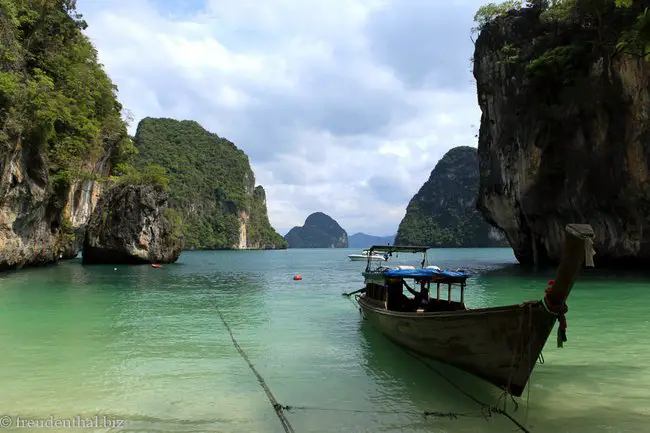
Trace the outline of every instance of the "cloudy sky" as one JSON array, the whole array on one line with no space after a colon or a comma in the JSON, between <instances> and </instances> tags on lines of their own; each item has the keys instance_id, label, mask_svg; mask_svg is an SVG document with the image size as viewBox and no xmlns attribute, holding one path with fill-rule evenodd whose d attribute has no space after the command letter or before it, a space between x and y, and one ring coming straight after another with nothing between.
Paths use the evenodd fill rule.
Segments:
<instances>
[{"instance_id":1,"label":"cloudy sky","mask_svg":"<svg viewBox=\"0 0 650 433\"><path fill-rule=\"evenodd\" d=\"M196 120L211 131L231 140L249 155L258 184L265 186L271 223L283 234L294 225L301 225L310 213L321 210L334 218L351 234L358 231L379 235L394 234L410 198L428 177L435 164L450 148L460 145L475 146L480 116L469 59L474 49L469 35L474 13L483 0L80 0L76 4L89 24L87 33L99 51L100 60L119 89L120 102L135 115L135 123L145 116Z\"/></svg>"}]
</instances>

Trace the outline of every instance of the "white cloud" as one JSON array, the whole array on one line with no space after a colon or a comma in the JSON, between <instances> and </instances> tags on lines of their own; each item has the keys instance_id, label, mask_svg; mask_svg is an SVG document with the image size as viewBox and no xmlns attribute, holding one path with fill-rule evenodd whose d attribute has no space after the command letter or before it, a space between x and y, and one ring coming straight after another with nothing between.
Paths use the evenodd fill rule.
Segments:
<instances>
[{"instance_id":1,"label":"white cloud","mask_svg":"<svg viewBox=\"0 0 650 433\"><path fill-rule=\"evenodd\" d=\"M259 184L265 186L271 223L280 229L302 224L309 213L321 210L336 219L350 233L361 231L379 235L394 233L411 196L419 189L440 157L453 146L477 144L474 136L480 117L468 61L473 49L468 36L478 1L434 2L422 0L284 0L260 1L192 0L172 5L165 0L78 0L78 7L90 25L87 32L98 49L100 60L119 89L120 101L139 119L146 116L197 120L206 128L233 141L249 155Z\"/></svg>"}]
</instances>

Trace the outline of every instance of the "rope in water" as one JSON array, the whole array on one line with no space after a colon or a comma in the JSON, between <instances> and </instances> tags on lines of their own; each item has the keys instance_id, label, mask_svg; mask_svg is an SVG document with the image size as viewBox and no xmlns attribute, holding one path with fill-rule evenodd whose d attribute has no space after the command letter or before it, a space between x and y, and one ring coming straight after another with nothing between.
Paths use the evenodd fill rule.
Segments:
<instances>
[{"instance_id":1,"label":"rope in water","mask_svg":"<svg viewBox=\"0 0 650 433\"><path fill-rule=\"evenodd\" d=\"M230 335L233 344L239 353L241 357L245 360L249 367L255 375L258 381L265 392L277 415L286 433L295 433L295 431L283 413L284 406L280 405L262 377L258 372L246 354L238 343L231 329L217 305L214 301L214 306L219 316Z\"/></svg>"},{"instance_id":2,"label":"rope in water","mask_svg":"<svg viewBox=\"0 0 650 433\"><path fill-rule=\"evenodd\" d=\"M491 416L490 411L485 411L478 413L463 413L432 411L416 411L382 410L369 410L346 408L318 407L314 406L301 406L283 405L278 402L263 378L256 369L244 351L238 343L231 328L223 315L215 303L213 303L216 310L220 318L230 335L233 344L242 358L244 359L264 390L284 428L286 433L295 433L295 431L284 414L284 411L294 411L298 410L311 411L327 411L357 413L390 414L420 415L426 418L443 418L456 419L462 417L487 418Z\"/></svg>"},{"instance_id":3,"label":"rope in water","mask_svg":"<svg viewBox=\"0 0 650 433\"><path fill-rule=\"evenodd\" d=\"M379 414L394 414L417 415L421 415L427 418L431 417L438 418L442 418L457 419L461 417L486 418L490 416L490 413L483 412L479 413L464 413L450 412L428 411L414 411L392 410L372 410L336 408L309 406L283 406L283 409L290 411L296 410L315 411L326 411L341 412L356 413Z\"/></svg>"},{"instance_id":4,"label":"rope in water","mask_svg":"<svg viewBox=\"0 0 650 433\"><path fill-rule=\"evenodd\" d=\"M505 410L495 406L491 406L481 401L463 389L450 379L448 378L437 369L430 364L417 353L401 346L396 345L392 341L388 340L392 344L404 350L404 352L418 361L431 370L446 381L453 386L464 395L480 406L488 414L496 413L504 416L514 423L523 433L531 433L528 429L509 414Z\"/></svg>"},{"instance_id":5,"label":"rope in water","mask_svg":"<svg viewBox=\"0 0 650 433\"><path fill-rule=\"evenodd\" d=\"M497 413L506 417L511 421L524 433L531 433L527 428L515 419L503 409L486 404L470 394L440 372L434 367L428 363L417 354L407 349L403 348L405 352L434 372L457 389L463 394L479 405L488 413Z\"/></svg>"},{"instance_id":6,"label":"rope in water","mask_svg":"<svg viewBox=\"0 0 650 433\"><path fill-rule=\"evenodd\" d=\"M454 382L448 378L416 353L404 347L397 345L390 340L386 339L388 341L392 344L404 350L409 355L424 365L453 386L463 394L479 405L488 414L497 413L503 415L511 421L524 433L531 433L528 429L508 413L507 414L505 403L503 409L496 406L491 406L481 401L464 390ZM516 409L518 405L514 397L511 397ZM499 399L502 400L503 395L509 394L505 391ZM349 297L350 294L344 293L343 295ZM530 387L527 391L530 392Z\"/></svg>"},{"instance_id":7,"label":"rope in water","mask_svg":"<svg viewBox=\"0 0 650 433\"><path fill-rule=\"evenodd\" d=\"M482 402L464 390L415 353L407 349L403 349L408 354L441 377L481 407L482 411L478 414L431 411L419 411L371 410L332 408L305 406L293 406L280 404L275 397L263 378L256 369L246 354L237 341L231 328L215 302L213 301L214 307L230 336L234 346L240 355L246 362L265 392L281 423L286 433L295 433L294 429L285 415L284 411L300 410L348 412L355 413L394 414L398 413L416 415L421 415L426 418L431 417L455 419L462 417L476 417L489 418L494 412L503 415L509 419L524 433L532 433L503 409L490 406Z\"/></svg>"}]
</instances>

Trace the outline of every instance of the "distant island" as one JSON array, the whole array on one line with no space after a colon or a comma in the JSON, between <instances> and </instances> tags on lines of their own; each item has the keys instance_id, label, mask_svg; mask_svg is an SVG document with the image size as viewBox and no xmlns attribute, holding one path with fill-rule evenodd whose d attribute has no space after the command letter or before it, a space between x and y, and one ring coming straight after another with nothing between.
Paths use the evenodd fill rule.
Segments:
<instances>
[{"instance_id":1,"label":"distant island","mask_svg":"<svg viewBox=\"0 0 650 433\"><path fill-rule=\"evenodd\" d=\"M301 227L295 226L286 234L284 238L287 242L289 248L348 248L348 237L346 231L331 217L321 212L315 212L308 216Z\"/></svg>"},{"instance_id":2,"label":"distant island","mask_svg":"<svg viewBox=\"0 0 650 433\"><path fill-rule=\"evenodd\" d=\"M349 248L361 248L363 249L368 248L374 245L385 245L394 243L395 235L389 236L375 236L366 234L362 232L358 232L348 237Z\"/></svg>"},{"instance_id":3,"label":"distant island","mask_svg":"<svg viewBox=\"0 0 650 433\"><path fill-rule=\"evenodd\" d=\"M505 237L501 231L488 224L476 207L479 187L479 165L477 149L466 146L461 146L450 149L436 165L429 178L410 201L404 217L399 226L395 241L396 245L418 245L434 247L485 247L508 246Z\"/></svg>"}]
</instances>

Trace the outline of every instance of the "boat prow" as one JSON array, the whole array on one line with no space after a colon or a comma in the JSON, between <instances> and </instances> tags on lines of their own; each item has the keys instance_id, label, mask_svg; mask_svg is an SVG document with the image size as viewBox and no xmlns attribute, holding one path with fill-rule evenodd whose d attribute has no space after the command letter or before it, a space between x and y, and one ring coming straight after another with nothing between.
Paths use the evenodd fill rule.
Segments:
<instances>
[{"instance_id":1,"label":"boat prow","mask_svg":"<svg viewBox=\"0 0 650 433\"><path fill-rule=\"evenodd\" d=\"M458 368L485 380L515 396L521 396L539 356L558 318L560 319L558 346L562 343L564 302L585 259L588 266L594 266L591 260L593 231L589 225L570 224L566 227L565 248L555 281L550 283L542 300L524 302L520 304L473 309L467 308L464 301L464 292L469 274L426 267L426 247L391 247L390 254L398 251L423 252L425 256L421 268L405 269L371 268L370 263L363 274L365 278L365 291L356 298L364 318L374 327L395 343L421 355ZM419 295L405 282L409 279L420 285ZM460 289L459 300L452 300L452 290L456 287ZM404 287L414 295L413 299L406 297L403 292ZM371 247L371 253L376 249L383 251L382 247ZM441 295L441 288L446 294L446 300ZM428 295L435 286L435 294Z\"/></svg>"}]
</instances>

